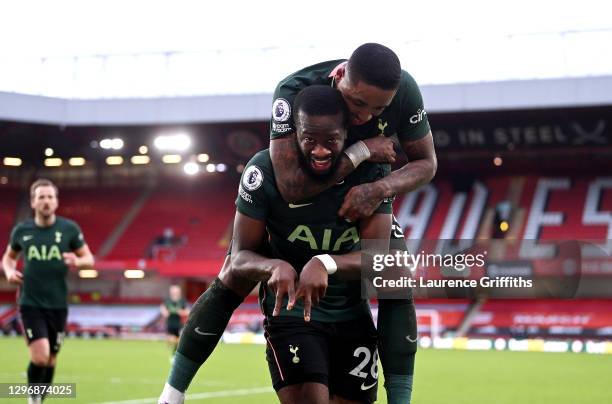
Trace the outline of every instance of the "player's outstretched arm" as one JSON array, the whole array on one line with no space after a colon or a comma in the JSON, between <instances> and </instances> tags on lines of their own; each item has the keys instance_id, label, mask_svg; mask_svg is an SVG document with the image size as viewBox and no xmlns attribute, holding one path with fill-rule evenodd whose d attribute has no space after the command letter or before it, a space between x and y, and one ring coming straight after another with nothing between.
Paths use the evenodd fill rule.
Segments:
<instances>
[{"instance_id":1,"label":"player's outstretched arm","mask_svg":"<svg viewBox=\"0 0 612 404\"><path fill-rule=\"evenodd\" d=\"M383 137L368 139L362 142L365 148L363 152L367 154L363 156L353 154L354 163L344 152L339 158L337 167L332 175L324 180L314 179L306 173L299 161L299 150L297 144L295 132L270 141L270 153L277 185L283 199L290 203L294 203L305 200L318 194L341 181L354 170L359 163L366 160L374 162L391 163L395 161L395 155L392 139Z\"/></svg>"},{"instance_id":2,"label":"player's outstretched arm","mask_svg":"<svg viewBox=\"0 0 612 404\"><path fill-rule=\"evenodd\" d=\"M22 274L16 269L17 265L17 261L19 254L18 252L14 250L8 245L2 258L2 267L4 271L7 281L10 283L21 285L23 282Z\"/></svg>"},{"instance_id":3,"label":"player's outstretched arm","mask_svg":"<svg viewBox=\"0 0 612 404\"><path fill-rule=\"evenodd\" d=\"M437 169L437 162L431 130L427 135L417 140L401 142L401 145L409 160L407 164L387 176L372 183L363 184L353 187L345 197L344 202L338 213L338 215L352 221L369 216L375 211L383 199L392 197L396 195L410 192L427 183L434 177Z\"/></svg>"}]
</instances>

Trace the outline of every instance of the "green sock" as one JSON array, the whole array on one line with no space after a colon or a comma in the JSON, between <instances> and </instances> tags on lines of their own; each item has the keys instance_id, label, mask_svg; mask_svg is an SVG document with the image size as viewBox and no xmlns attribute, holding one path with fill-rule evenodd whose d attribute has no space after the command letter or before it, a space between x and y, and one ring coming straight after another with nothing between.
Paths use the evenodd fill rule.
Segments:
<instances>
[{"instance_id":1,"label":"green sock","mask_svg":"<svg viewBox=\"0 0 612 404\"><path fill-rule=\"evenodd\" d=\"M389 403L398 403L405 404L409 403L412 389L412 378L417 347L416 313L412 300L384 300L380 299L379 304L377 327L379 338L379 353L386 381L385 386Z\"/></svg>"},{"instance_id":2,"label":"green sock","mask_svg":"<svg viewBox=\"0 0 612 404\"><path fill-rule=\"evenodd\" d=\"M387 394L387 400L388 404L409 404L411 400L412 387L413 381L413 375L405 375L385 374L385 387Z\"/></svg>"},{"instance_id":3,"label":"green sock","mask_svg":"<svg viewBox=\"0 0 612 404\"><path fill-rule=\"evenodd\" d=\"M193 307L181 335L168 381L171 386L182 392L186 390L201 365L205 362L216 346L222 335L235 309L241 304L244 299L228 288L217 278L216 278L208 289L202 294Z\"/></svg>"},{"instance_id":4,"label":"green sock","mask_svg":"<svg viewBox=\"0 0 612 404\"><path fill-rule=\"evenodd\" d=\"M168 384L180 391L185 392L199 368L201 364L193 361L178 352L176 352L174 356L172 367L168 379Z\"/></svg>"}]
</instances>

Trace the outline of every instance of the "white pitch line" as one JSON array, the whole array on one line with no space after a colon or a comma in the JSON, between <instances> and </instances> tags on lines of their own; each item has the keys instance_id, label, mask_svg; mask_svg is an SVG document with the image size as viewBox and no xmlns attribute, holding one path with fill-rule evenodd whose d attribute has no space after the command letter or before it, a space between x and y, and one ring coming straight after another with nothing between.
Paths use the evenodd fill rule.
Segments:
<instances>
[{"instance_id":1,"label":"white pitch line","mask_svg":"<svg viewBox=\"0 0 612 404\"><path fill-rule=\"evenodd\" d=\"M259 388L228 390L190 394L186 395L186 400L206 399L218 397L245 396L243 395L262 394L275 392L272 387L257 387ZM155 403L159 397L151 397L149 398L121 401L116 401L102 402L97 404L148 404Z\"/></svg>"}]
</instances>

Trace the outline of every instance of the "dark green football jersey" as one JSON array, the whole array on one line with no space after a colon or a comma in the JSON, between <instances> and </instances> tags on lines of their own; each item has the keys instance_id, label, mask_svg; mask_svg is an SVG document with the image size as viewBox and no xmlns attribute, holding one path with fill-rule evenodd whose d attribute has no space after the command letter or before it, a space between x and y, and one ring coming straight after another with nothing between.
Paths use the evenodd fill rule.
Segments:
<instances>
[{"instance_id":1,"label":"dark green football jersey","mask_svg":"<svg viewBox=\"0 0 612 404\"><path fill-rule=\"evenodd\" d=\"M379 115L363 125L349 127L348 140L353 142L382 134L389 136L396 134L400 140L417 140L426 135L430 129L421 94L417 84L410 74L402 70L399 88L390 105ZM308 86L317 84L334 86L332 71L347 60L334 60L307 67L290 75L279 83L274 93L270 131L270 138L274 139L295 131L293 119L293 102L299 91Z\"/></svg>"},{"instance_id":2,"label":"dark green football jersey","mask_svg":"<svg viewBox=\"0 0 612 404\"><path fill-rule=\"evenodd\" d=\"M243 173L236 202L237 210L245 215L265 222L269 238L269 246L271 257L281 259L290 263L299 274L306 263L314 256L320 254L344 254L360 249L358 223L350 223L336 215L350 187L367 182L371 182L383 177L389 169L388 165L365 163L361 165L342 182L312 198L295 204L286 203L278 191L268 150L263 150L255 155L248 163ZM335 275L330 275L328 283L328 288L325 297L312 311L312 319L326 322L345 321L357 318L369 312L367 302L361 299L361 287L359 281L349 282L339 280ZM265 315L271 315L275 300L274 295L263 282L260 291L260 298ZM282 310L281 315L303 317L303 305L299 302L292 311ZM391 214L391 201L384 201L375 212Z\"/></svg>"},{"instance_id":3,"label":"dark green football jersey","mask_svg":"<svg viewBox=\"0 0 612 404\"><path fill-rule=\"evenodd\" d=\"M169 327L181 327L181 319L179 311L187 307L186 299L182 298L177 301L172 300L168 298L164 301L164 305L168 311L169 315L167 319L167 323Z\"/></svg>"},{"instance_id":4,"label":"dark green football jersey","mask_svg":"<svg viewBox=\"0 0 612 404\"><path fill-rule=\"evenodd\" d=\"M11 233L10 246L14 251L21 252L24 260L23 283L18 304L36 307L54 309L67 308L67 290L66 277L69 269L63 260L62 254L66 252L72 252L82 247L85 243L82 232L77 224L70 220L57 216L54 224L48 227L38 227L33 219L25 221L17 225Z\"/></svg>"}]
</instances>

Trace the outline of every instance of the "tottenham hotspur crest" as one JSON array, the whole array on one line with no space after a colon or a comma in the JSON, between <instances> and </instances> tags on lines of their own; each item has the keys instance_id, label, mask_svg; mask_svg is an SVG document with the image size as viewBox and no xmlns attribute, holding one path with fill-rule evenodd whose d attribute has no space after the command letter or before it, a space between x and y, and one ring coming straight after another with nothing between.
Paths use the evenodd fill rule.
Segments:
<instances>
[{"instance_id":1,"label":"tottenham hotspur crest","mask_svg":"<svg viewBox=\"0 0 612 404\"><path fill-rule=\"evenodd\" d=\"M58 231L56 231L55 234L55 243L60 243L61 241L62 233Z\"/></svg>"},{"instance_id":2,"label":"tottenham hotspur crest","mask_svg":"<svg viewBox=\"0 0 612 404\"><path fill-rule=\"evenodd\" d=\"M388 121L383 123L382 119L379 118L378 121L378 128L380 131L381 132L377 135L380 136L385 136L385 130L388 125Z\"/></svg>"},{"instance_id":3,"label":"tottenham hotspur crest","mask_svg":"<svg viewBox=\"0 0 612 404\"><path fill-rule=\"evenodd\" d=\"M297 351L299 350L299 346L295 346L295 347L292 345L289 346L289 351L294 355L292 359L292 361L295 365L296 364L300 362L300 358L297 355Z\"/></svg>"}]
</instances>

